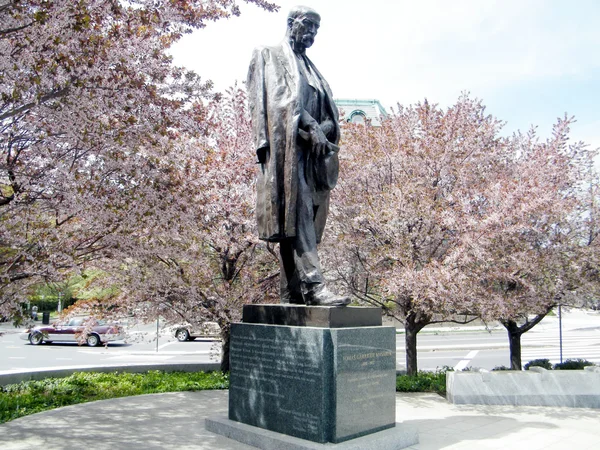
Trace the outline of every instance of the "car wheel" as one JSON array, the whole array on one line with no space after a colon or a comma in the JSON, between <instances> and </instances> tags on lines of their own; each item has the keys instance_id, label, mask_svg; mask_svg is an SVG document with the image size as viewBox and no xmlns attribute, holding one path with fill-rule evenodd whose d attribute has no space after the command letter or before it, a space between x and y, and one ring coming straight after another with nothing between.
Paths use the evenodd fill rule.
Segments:
<instances>
[{"instance_id":1,"label":"car wheel","mask_svg":"<svg viewBox=\"0 0 600 450\"><path fill-rule=\"evenodd\" d=\"M42 333L38 331L39 332L34 332L30 334L29 339L30 343L33 345L38 345L42 343L43 341L43 335Z\"/></svg>"},{"instance_id":2,"label":"car wheel","mask_svg":"<svg viewBox=\"0 0 600 450\"><path fill-rule=\"evenodd\" d=\"M175 335L178 340L178 341L183 342L188 340L190 336L188 330L184 329L178 329Z\"/></svg>"},{"instance_id":3,"label":"car wheel","mask_svg":"<svg viewBox=\"0 0 600 450\"><path fill-rule=\"evenodd\" d=\"M93 347L98 346L100 343L100 339L98 335L94 334L90 334L87 338L86 341L88 346Z\"/></svg>"}]
</instances>

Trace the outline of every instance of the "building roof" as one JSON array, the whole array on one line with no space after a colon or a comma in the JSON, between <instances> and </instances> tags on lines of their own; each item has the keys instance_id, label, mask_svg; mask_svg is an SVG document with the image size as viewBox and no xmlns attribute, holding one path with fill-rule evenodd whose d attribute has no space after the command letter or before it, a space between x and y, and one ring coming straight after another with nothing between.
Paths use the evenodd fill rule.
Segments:
<instances>
[{"instance_id":1,"label":"building roof","mask_svg":"<svg viewBox=\"0 0 600 450\"><path fill-rule=\"evenodd\" d=\"M334 101L339 108L342 119L358 123L364 123L365 119L370 120L372 125L379 126L381 119L387 117L388 115L384 108L378 100L374 99L334 99Z\"/></svg>"}]
</instances>

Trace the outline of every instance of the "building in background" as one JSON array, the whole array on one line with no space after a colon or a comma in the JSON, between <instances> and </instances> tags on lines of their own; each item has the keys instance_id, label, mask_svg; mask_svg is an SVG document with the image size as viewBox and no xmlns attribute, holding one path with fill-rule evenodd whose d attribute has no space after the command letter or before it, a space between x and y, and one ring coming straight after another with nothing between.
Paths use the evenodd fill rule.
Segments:
<instances>
[{"instance_id":1,"label":"building in background","mask_svg":"<svg viewBox=\"0 0 600 450\"><path fill-rule=\"evenodd\" d=\"M366 99L362 100L356 99L334 99L335 102L340 112L340 118L352 123L364 123L368 120L375 126L379 126L382 119L388 116L388 114L378 100L372 99Z\"/></svg>"}]
</instances>

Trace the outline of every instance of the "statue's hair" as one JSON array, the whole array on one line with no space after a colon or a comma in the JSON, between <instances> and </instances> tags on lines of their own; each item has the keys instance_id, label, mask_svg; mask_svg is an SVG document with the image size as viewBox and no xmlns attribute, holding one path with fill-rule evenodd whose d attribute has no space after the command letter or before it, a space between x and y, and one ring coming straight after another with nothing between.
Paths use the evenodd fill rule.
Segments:
<instances>
[{"instance_id":1,"label":"statue's hair","mask_svg":"<svg viewBox=\"0 0 600 450\"><path fill-rule=\"evenodd\" d=\"M309 7L303 6L294 6L290 11L287 18L288 20L292 19L294 20L307 15L308 14L313 15L319 18L320 20L320 15L313 9Z\"/></svg>"}]
</instances>

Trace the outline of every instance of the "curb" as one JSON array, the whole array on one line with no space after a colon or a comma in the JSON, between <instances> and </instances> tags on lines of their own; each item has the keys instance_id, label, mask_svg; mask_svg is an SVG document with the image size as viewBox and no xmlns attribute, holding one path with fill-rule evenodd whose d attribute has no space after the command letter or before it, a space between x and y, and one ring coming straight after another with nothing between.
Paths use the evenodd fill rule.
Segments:
<instances>
[{"instance_id":1,"label":"curb","mask_svg":"<svg viewBox=\"0 0 600 450\"><path fill-rule=\"evenodd\" d=\"M197 372L201 371L206 372L216 371L220 369L220 363L183 363L161 364L152 363L148 364L129 364L94 366L96 365L82 366L69 366L54 368L43 368L31 370L20 370L4 371L0 372L0 386L11 384L17 384L24 381L39 380L52 377L59 378L66 377L74 373L87 371L94 372L112 372L117 371L122 372L137 373L146 372L152 370L160 370L168 372L173 372L177 371L186 372Z\"/></svg>"}]
</instances>

